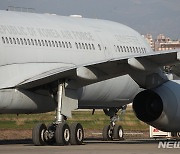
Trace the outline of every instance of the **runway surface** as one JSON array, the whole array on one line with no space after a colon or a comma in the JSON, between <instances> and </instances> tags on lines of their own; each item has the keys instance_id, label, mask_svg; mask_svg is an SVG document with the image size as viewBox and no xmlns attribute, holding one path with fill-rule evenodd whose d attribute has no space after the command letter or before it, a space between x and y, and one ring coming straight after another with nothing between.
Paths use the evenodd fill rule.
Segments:
<instances>
[{"instance_id":1,"label":"runway surface","mask_svg":"<svg viewBox=\"0 0 180 154\"><path fill-rule=\"evenodd\" d=\"M105 142L107 141L102 141L99 139L86 139L83 145L73 146L55 146L57 145L51 146L33 146L32 141L29 139L25 140L0 140L0 154L21 154L19 153L28 154L122 154L167 154L165 153L170 154L168 153L175 154L179 154L180 153L180 149L176 149L172 148L168 149L158 148L158 146L159 140L143 140L145 139L135 140L117 141L111 141Z\"/></svg>"}]
</instances>

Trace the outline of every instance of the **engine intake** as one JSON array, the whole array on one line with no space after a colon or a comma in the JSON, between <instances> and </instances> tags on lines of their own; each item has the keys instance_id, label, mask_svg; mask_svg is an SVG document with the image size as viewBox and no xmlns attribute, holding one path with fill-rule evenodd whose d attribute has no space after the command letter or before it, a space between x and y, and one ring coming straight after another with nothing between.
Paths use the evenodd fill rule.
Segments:
<instances>
[{"instance_id":1,"label":"engine intake","mask_svg":"<svg viewBox=\"0 0 180 154\"><path fill-rule=\"evenodd\" d=\"M180 130L180 123L179 125L180 117L180 81L178 80L172 80L174 81L169 81L154 89L148 90L143 91L136 95L133 102L133 109L138 119L159 129L165 131L175 132L179 132Z\"/></svg>"},{"instance_id":2,"label":"engine intake","mask_svg":"<svg viewBox=\"0 0 180 154\"><path fill-rule=\"evenodd\" d=\"M154 121L159 118L163 111L163 103L161 97L153 91L149 90L145 90L137 95L134 100L133 107L134 110L138 119L142 120L144 122L150 122Z\"/></svg>"}]
</instances>

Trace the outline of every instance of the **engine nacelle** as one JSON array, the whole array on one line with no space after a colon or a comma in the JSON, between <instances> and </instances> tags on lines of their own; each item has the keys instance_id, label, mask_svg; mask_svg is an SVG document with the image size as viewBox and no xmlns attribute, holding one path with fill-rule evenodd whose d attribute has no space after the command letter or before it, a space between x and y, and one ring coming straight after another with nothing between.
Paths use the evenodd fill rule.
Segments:
<instances>
[{"instance_id":1,"label":"engine nacelle","mask_svg":"<svg viewBox=\"0 0 180 154\"><path fill-rule=\"evenodd\" d=\"M134 99L133 104L133 108L136 115L138 119L161 130L166 131L175 132L179 132L180 130L180 81L178 80L172 80L174 81L169 81L165 83L157 88L150 90L146 90L139 93Z\"/></svg>"},{"instance_id":2,"label":"engine nacelle","mask_svg":"<svg viewBox=\"0 0 180 154\"><path fill-rule=\"evenodd\" d=\"M53 98L47 95L43 95L36 93L24 90L18 91L20 90L12 89L6 89L4 90L0 90L0 114L2 113L21 114L40 113L47 112L55 110L56 106L55 102L54 102Z\"/></svg>"}]
</instances>

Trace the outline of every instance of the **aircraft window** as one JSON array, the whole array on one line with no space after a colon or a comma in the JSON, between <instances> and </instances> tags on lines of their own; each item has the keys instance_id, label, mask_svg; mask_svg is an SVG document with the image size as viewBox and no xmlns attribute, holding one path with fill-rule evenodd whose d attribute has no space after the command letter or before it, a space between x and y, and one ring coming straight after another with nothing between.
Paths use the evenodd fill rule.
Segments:
<instances>
[{"instance_id":1,"label":"aircraft window","mask_svg":"<svg viewBox=\"0 0 180 154\"><path fill-rule=\"evenodd\" d=\"M43 46L45 46L44 41L45 40L41 40L42 47Z\"/></svg>"},{"instance_id":2,"label":"aircraft window","mask_svg":"<svg viewBox=\"0 0 180 154\"><path fill-rule=\"evenodd\" d=\"M31 40L31 44L34 45L34 42L32 38Z\"/></svg>"},{"instance_id":3,"label":"aircraft window","mask_svg":"<svg viewBox=\"0 0 180 154\"><path fill-rule=\"evenodd\" d=\"M54 41L50 41L52 42L52 47L55 47L55 45Z\"/></svg>"},{"instance_id":4,"label":"aircraft window","mask_svg":"<svg viewBox=\"0 0 180 154\"><path fill-rule=\"evenodd\" d=\"M123 51L126 52L126 49L124 45L123 47Z\"/></svg>"},{"instance_id":5,"label":"aircraft window","mask_svg":"<svg viewBox=\"0 0 180 154\"><path fill-rule=\"evenodd\" d=\"M142 51L145 52L144 48L142 48Z\"/></svg>"},{"instance_id":6,"label":"aircraft window","mask_svg":"<svg viewBox=\"0 0 180 154\"><path fill-rule=\"evenodd\" d=\"M45 42L45 44L48 48L48 43L46 39Z\"/></svg>"},{"instance_id":7,"label":"aircraft window","mask_svg":"<svg viewBox=\"0 0 180 154\"><path fill-rule=\"evenodd\" d=\"M123 49L121 45L120 48L121 52L123 52Z\"/></svg>"},{"instance_id":8,"label":"aircraft window","mask_svg":"<svg viewBox=\"0 0 180 154\"><path fill-rule=\"evenodd\" d=\"M126 47L128 48L128 52L131 52L130 47Z\"/></svg>"},{"instance_id":9,"label":"aircraft window","mask_svg":"<svg viewBox=\"0 0 180 154\"><path fill-rule=\"evenodd\" d=\"M41 46L41 41L39 39L38 42L39 46Z\"/></svg>"},{"instance_id":10,"label":"aircraft window","mask_svg":"<svg viewBox=\"0 0 180 154\"><path fill-rule=\"evenodd\" d=\"M31 43L29 39L27 39L28 44L31 45Z\"/></svg>"},{"instance_id":11,"label":"aircraft window","mask_svg":"<svg viewBox=\"0 0 180 154\"><path fill-rule=\"evenodd\" d=\"M66 47L68 48L68 44L69 43L65 42Z\"/></svg>"},{"instance_id":12,"label":"aircraft window","mask_svg":"<svg viewBox=\"0 0 180 154\"><path fill-rule=\"evenodd\" d=\"M56 47L58 47L58 44L56 40L55 43Z\"/></svg>"},{"instance_id":13,"label":"aircraft window","mask_svg":"<svg viewBox=\"0 0 180 154\"><path fill-rule=\"evenodd\" d=\"M120 49L118 45L117 48L120 53Z\"/></svg>"},{"instance_id":14,"label":"aircraft window","mask_svg":"<svg viewBox=\"0 0 180 154\"><path fill-rule=\"evenodd\" d=\"M79 48L82 49L81 43L79 43Z\"/></svg>"},{"instance_id":15,"label":"aircraft window","mask_svg":"<svg viewBox=\"0 0 180 154\"><path fill-rule=\"evenodd\" d=\"M69 47L72 48L71 42L69 42Z\"/></svg>"},{"instance_id":16,"label":"aircraft window","mask_svg":"<svg viewBox=\"0 0 180 154\"><path fill-rule=\"evenodd\" d=\"M48 43L51 48L51 43L49 39Z\"/></svg>"},{"instance_id":17,"label":"aircraft window","mask_svg":"<svg viewBox=\"0 0 180 154\"><path fill-rule=\"evenodd\" d=\"M131 47L129 48L131 53L133 52Z\"/></svg>"},{"instance_id":18,"label":"aircraft window","mask_svg":"<svg viewBox=\"0 0 180 154\"><path fill-rule=\"evenodd\" d=\"M21 45L23 45L23 40L24 39L20 38Z\"/></svg>"},{"instance_id":19,"label":"aircraft window","mask_svg":"<svg viewBox=\"0 0 180 154\"><path fill-rule=\"evenodd\" d=\"M60 47L62 47L62 45L60 41L58 42Z\"/></svg>"},{"instance_id":20,"label":"aircraft window","mask_svg":"<svg viewBox=\"0 0 180 154\"><path fill-rule=\"evenodd\" d=\"M10 44L9 43L9 41L7 37L6 38L6 43Z\"/></svg>"},{"instance_id":21,"label":"aircraft window","mask_svg":"<svg viewBox=\"0 0 180 154\"><path fill-rule=\"evenodd\" d=\"M92 45L92 49L95 50L95 47L93 43Z\"/></svg>"},{"instance_id":22,"label":"aircraft window","mask_svg":"<svg viewBox=\"0 0 180 154\"><path fill-rule=\"evenodd\" d=\"M82 48L85 49L84 43L82 43Z\"/></svg>"},{"instance_id":23,"label":"aircraft window","mask_svg":"<svg viewBox=\"0 0 180 154\"><path fill-rule=\"evenodd\" d=\"M88 44L89 46L90 51L92 48L91 49L91 44Z\"/></svg>"},{"instance_id":24,"label":"aircraft window","mask_svg":"<svg viewBox=\"0 0 180 154\"><path fill-rule=\"evenodd\" d=\"M19 38L16 38L18 44L20 44Z\"/></svg>"},{"instance_id":25,"label":"aircraft window","mask_svg":"<svg viewBox=\"0 0 180 154\"><path fill-rule=\"evenodd\" d=\"M136 47L136 52L138 52L138 47Z\"/></svg>"},{"instance_id":26,"label":"aircraft window","mask_svg":"<svg viewBox=\"0 0 180 154\"><path fill-rule=\"evenodd\" d=\"M13 39L13 43L16 44L16 41L14 37Z\"/></svg>"},{"instance_id":27,"label":"aircraft window","mask_svg":"<svg viewBox=\"0 0 180 154\"><path fill-rule=\"evenodd\" d=\"M127 47L126 47L128 52L130 52L128 45Z\"/></svg>"},{"instance_id":28,"label":"aircraft window","mask_svg":"<svg viewBox=\"0 0 180 154\"><path fill-rule=\"evenodd\" d=\"M129 52L129 49L126 45L126 51Z\"/></svg>"},{"instance_id":29,"label":"aircraft window","mask_svg":"<svg viewBox=\"0 0 180 154\"><path fill-rule=\"evenodd\" d=\"M17 44L16 40L17 39L13 38L13 43L16 44Z\"/></svg>"},{"instance_id":30,"label":"aircraft window","mask_svg":"<svg viewBox=\"0 0 180 154\"><path fill-rule=\"evenodd\" d=\"M138 48L136 46L136 52L138 52Z\"/></svg>"},{"instance_id":31,"label":"aircraft window","mask_svg":"<svg viewBox=\"0 0 180 154\"><path fill-rule=\"evenodd\" d=\"M86 42L85 45L85 47L88 51L88 46Z\"/></svg>"},{"instance_id":32,"label":"aircraft window","mask_svg":"<svg viewBox=\"0 0 180 154\"><path fill-rule=\"evenodd\" d=\"M37 41L38 40L34 39L34 43L37 47Z\"/></svg>"},{"instance_id":33,"label":"aircraft window","mask_svg":"<svg viewBox=\"0 0 180 154\"><path fill-rule=\"evenodd\" d=\"M29 40L31 45L34 45L34 43L32 39Z\"/></svg>"},{"instance_id":34,"label":"aircraft window","mask_svg":"<svg viewBox=\"0 0 180 154\"><path fill-rule=\"evenodd\" d=\"M65 48L65 44L62 40L62 44L63 48Z\"/></svg>"},{"instance_id":35,"label":"aircraft window","mask_svg":"<svg viewBox=\"0 0 180 154\"><path fill-rule=\"evenodd\" d=\"M9 39L9 43L13 44L12 43L12 41L10 37Z\"/></svg>"},{"instance_id":36,"label":"aircraft window","mask_svg":"<svg viewBox=\"0 0 180 154\"><path fill-rule=\"evenodd\" d=\"M132 47L133 52L135 53L135 49L136 48Z\"/></svg>"},{"instance_id":37,"label":"aircraft window","mask_svg":"<svg viewBox=\"0 0 180 154\"><path fill-rule=\"evenodd\" d=\"M135 52L134 47L132 47L132 52L136 53Z\"/></svg>"},{"instance_id":38,"label":"aircraft window","mask_svg":"<svg viewBox=\"0 0 180 154\"><path fill-rule=\"evenodd\" d=\"M11 38L9 36L9 42L12 44L13 43Z\"/></svg>"},{"instance_id":39,"label":"aircraft window","mask_svg":"<svg viewBox=\"0 0 180 154\"><path fill-rule=\"evenodd\" d=\"M24 39L24 44L27 45L27 42L25 38Z\"/></svg>"},{"instance_id":40,"label":"aircraft window","mask_svg":"<svg viewBox=\"0 0 180 154\"><path fill-rule=\"evenodd\" d=\"M101 50L101 47L99 43L98 46L99 50Z\"/></svg>"},{"instance_id":41,"label":"aircraft window","mask_svg":"<svg viewBox=\"0 0 180 154\"><path fill-rule=\"evenodd\" d=\"M79 44L75 43L77 49L78 49L78 45Z\"/></svg>"},{"instance_id":42,"label":"aircraft window","mask_svg":"<svg viewBox=\"0 0 180 154\"><path fill-rule=\"evenodd\" d=\"M119 46L121 52L123 52L123 50L122 46Z\"/></svg>"},{"instance_id":43,"label":"aircraft window","mask_svg":"<svg viewBox=\"0 0 180 154\"><path fill-rule=\"evenodd\" d=\"M117 53L117 48L115 44L114 47L114 48Z\"/></svg>"},{"instance_id":44,"label":"aircraft window","mask_svg":"<svg viewBox=\"0 0 180 154\"><path fill-rule=\"evenodd\" d=\"M122 51L120 46L118 46L119 53L120 52Z\"/></svg>"},{"instance_id":45,"label":"aircraft window","mask_svg":"<svg viewBox=\"0 0 180 154\"><path fill-rule=\"evenodd\" d=\"M5 40L3 36L2 38L2 42L5 43Z\"/></svg>"}]
</instances>

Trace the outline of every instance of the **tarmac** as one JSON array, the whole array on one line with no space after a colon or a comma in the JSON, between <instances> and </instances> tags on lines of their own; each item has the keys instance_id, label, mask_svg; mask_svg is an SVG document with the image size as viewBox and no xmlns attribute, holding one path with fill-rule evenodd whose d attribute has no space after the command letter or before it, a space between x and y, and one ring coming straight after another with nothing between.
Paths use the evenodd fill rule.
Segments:
<instances>
[{"instance_id":1,"label":"tarmac","mask_svg":"<svg viewBox=\"0 0 180 154\"><path fill-rule=\"evenodd\" d=\"M175 154L179 154L180 153L180 149L178 148L158 148L158 145L159 141L167 141L165 140L145 139L130 139L122 141L103 141L99 138L89 138L85 140L83 145L79 145L71 146L73 145L63 146L55 146L57 145L49 146L34 146L32 143L31 139L17 140L0 140L0 154L21 154L19 153L26 154L122 154L167 154L165 153L170 154L168 153Z\"/></svg>"}]
</instances>

